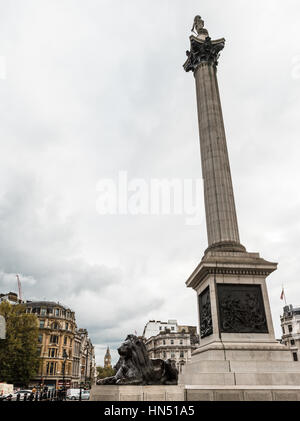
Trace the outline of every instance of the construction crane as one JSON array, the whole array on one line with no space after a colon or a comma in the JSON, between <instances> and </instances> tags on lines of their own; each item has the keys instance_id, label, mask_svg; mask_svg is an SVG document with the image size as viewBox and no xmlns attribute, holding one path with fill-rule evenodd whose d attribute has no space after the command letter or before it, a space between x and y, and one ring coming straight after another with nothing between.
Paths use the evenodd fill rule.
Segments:
<instances>
[{"instance_id":1,"label":"construction crane","mask_svg":"<svg viewBox=\"0 0 300 421\"><path fill-rule=\"evenodd\" d=\"M18 285L18 289L19 295L18 293L19 297L19 300L22 301L22 297L21 284L18 273L16 276Z\"/></svg>"}]
</instances>

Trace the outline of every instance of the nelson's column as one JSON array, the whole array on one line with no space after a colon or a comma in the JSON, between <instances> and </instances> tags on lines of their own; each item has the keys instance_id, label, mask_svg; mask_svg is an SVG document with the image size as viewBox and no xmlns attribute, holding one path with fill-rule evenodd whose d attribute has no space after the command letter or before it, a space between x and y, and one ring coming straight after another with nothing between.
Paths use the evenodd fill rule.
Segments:
<instances>
[{"instance_id":1,"label":"nelson's column","mask_svg":"<svg viewBox=\"0 0 300 421\"><path fill-rule=\"evenodd\" d=\"M211 40L200 16L196 16L192 30L196 34L190 36L190 51L187 51L187 59L183 66L187 72L192 71L195 77L203 180L208 244L201 261L186 282L187 286L192 288L197 292L200 333L200 346L193 352L191 360L185 368L182 381L186 386L188 400L269 400L300 399L300 363L292 361L290 350L275 339L265 278L277 268L277 264L265 260L256 253L248 252L240 242L238 226L230 168L217 77L217 68L220 51L224 48L225 38Z\"/></svg>"}]
</instances>

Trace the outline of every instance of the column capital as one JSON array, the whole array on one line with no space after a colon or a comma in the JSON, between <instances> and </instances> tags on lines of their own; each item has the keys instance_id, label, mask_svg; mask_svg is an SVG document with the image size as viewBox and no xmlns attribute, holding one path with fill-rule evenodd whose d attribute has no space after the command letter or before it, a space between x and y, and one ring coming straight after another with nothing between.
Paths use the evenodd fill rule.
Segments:
<instances>
[{"instance_id":1,"label":"column capital","mask_svg":"<svg viewBox=\"0 0 300 421\"><path fill-rule=\"evenodd\" d=\"M186 51L187 59L183 66L185 71L188 72L191 70L194 72L198 67L201 63L207 63L212 65L216 67L218 63L218 59L221 51L225 45L225 39L223 38L215 40L211 40L210 36L206 36L204 40L191 34L190 39L190 45L191 43L190 51Z\"/></svg>"}]
</instances>

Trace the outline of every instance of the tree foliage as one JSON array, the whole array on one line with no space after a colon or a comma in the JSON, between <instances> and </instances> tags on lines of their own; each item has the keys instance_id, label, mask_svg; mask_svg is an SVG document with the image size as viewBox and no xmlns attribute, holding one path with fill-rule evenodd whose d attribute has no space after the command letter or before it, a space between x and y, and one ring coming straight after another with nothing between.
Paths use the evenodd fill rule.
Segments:
<instances>
[{"instance_id":1,"label":"tree foliage","mask_svg":"<svg viewBox=\"0 0 300 421\"><path fill-rule=\"evenodd\" d=\"M98 379L102 379L106 377L114 376L116 374L116 370L114 368L110 367L106 367L98 366L97 369L97 377Z\"/></svg>"},{"instance_id":2,"label":"tree foliage","mask_svg":"<svg viewBox=\"0 0 300 421\"><path fill-rule=\"evenodd\" d=\"M38 342L38 319L34 314L25 314L25 306L20 304L14 305L3 301L0 305L0 313L5 317L6 323L6 340L0 340L0 382L4 381L8 383L27 385L30 379L35 376L38 370L39 363Z\"/></svg>"}]
</instances>

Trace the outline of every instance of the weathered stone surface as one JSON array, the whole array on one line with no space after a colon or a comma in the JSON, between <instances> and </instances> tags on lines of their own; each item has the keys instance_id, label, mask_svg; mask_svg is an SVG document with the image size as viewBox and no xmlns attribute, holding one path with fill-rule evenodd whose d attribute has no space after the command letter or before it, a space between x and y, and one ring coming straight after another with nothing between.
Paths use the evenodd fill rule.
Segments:
<instances>
[{"instance_id":1,"label":"weathered stone surface","mask_svg":"<svg viewBox=\"0 0 300 421\"><path fill-rule=\"evenodd\" d=\"M189 401L212 401L214 400L214 396L213 391L194 390L190 390L189 392L188 390L187 399Z\"/></svg>"},{"instance_id":2,"label":"weathered stone surface","mask_svg":"<svg viewBox=\"0 0 300 421\"><path fill-rule=\"evenodd\" d=\"M234 198L226 140L218 86L216 75L216 69L211 64L207 63L198 67L195 72L199 127L202 168L204 188L207 234L209 246L221 243L230 243L239 245L240 241L239 236L237 219Z\"/></svg>"},{"instance_id":3,"label":"weathered stone surface","mask_svg":"<svg viewBox=\"0 0 300 421\"><path fill-rule=\"evenodd\" d=\"M216 391L215 394L215 399L213 400L220 401L240 401L244 400L242 391L230 390L226 390L222 391Z\"/></svg>"},{"instance_id":4,"label":"weathered stone surface","mask_svg":"<svg viewBox=\"0 0 300 421\"><path fill-rule=\"evenodd\" d=\"M186 386L186 401L201 401L205 400L210 401L274 401L278 400L285 401L296 401L300 400L300 386L293 387L283 386L245 386Z\"/></svg>"},{"instance_id":5,"label":"weathered stone surface","mask_svg":"<svg viewBox=\"0 0 300 421\"><path fill-rule=\"evenodd\" d=\"M300 399L300 391L295 392L291 390L292 391L274 391L273 394L273 400L278 401L299 401Z\"/></svg>"},{"instance_id":6,"label":"weathered stone surface","mask_svg":"<svg viewBox=\"0 0 300 421\"><path fill-rule=\"evenodd\" d=\"M271 390L267 391L262 391L257 390L253 391L244 391L244 400L247 401L272 401L273 399L272 392Z\"/></svg>"},{"instance_id":7,"label":"weathered stone surface","mask_svg":"<svg viewBox=\"0 0 300 421\"><path fill-rule=\"evenodd\" d=\"M134 393L128 394L120 393L119 398L120 401L142 401L142 395L140 394L132 394Z\"/></svg>"},{"instance_id":8,"label":"weathered stone surface","mask_svg":"<svg viewBox=\"0 0 300 421\"><path fill-rule=\"evenodd\" d=\"M129 400L136 401L175 401L184 401L184 385L169 385L147 386L109 385L94 385L91 390L90 397L90 401L106 401L104 400L123 401Z\"/></svg>"}]
</instances>

